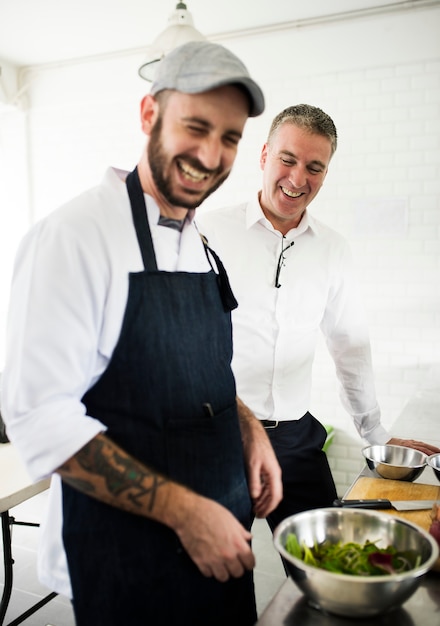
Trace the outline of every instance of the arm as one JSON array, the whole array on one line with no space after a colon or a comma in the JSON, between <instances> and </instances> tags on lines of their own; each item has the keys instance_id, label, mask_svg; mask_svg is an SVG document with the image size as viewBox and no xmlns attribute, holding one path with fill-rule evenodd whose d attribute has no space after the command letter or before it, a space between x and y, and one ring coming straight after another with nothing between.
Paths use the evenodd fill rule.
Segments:
<instances>
[{"instance_id":1,"label":"arm","mask_svg":"<svg viewBox=\"0 0 440 626\"><path fill-rule=\"evenodd\" d=\"M140 515L164 524L174 530L191 558L205 576L211 576L225 582L230 576L240 577L246 569L253 569L255 562L249 543L251 535L227 509L214 501L198 495L184 486L174 482L137 461L103 434L98 434L76 454L59 467L57 471L65 482L74 488L105 503L122 509L132 514Z\"/></svg>"},{"instance_id":2,"label":"arm","mask_svg":"<svg viewBox=\"0 0 440 626\"><path fill-rule=\"evenodd\" d=\"M254 510L256 517L263 518L276 508L282 498L281 470L269 439L261 423L244 403L237 396L237 405L244 450L247 467L250 494L254 504Z\"/></svg>"},{"instance_id":3,"label":"arm","mask_svg":"<svg viewBox=\"0 0 440 626\"><path fill-rule=\"evenodd\" d=\"M340 384L340 398L345 410L351 415L354 425L360 436L371 444L384 444L391 436L381 424L381 412L377 401L368 328L363 304L361 300L358 283L355 275L352 256L348 244L342 239L335 243L335 249L331 256L328 297L323 318L321 322L321 328L326 340L327 347L335 365L337 377Z\"/></svg>"},{"instance_id":4,"label":"arm","mask_svg":"<svg viewBox=\"0 0 440 626\"><path fill-rule=\"evenodd\" d=\"M381 424L381 414L376 398L370 344L367 326L357 284L354 277L351 255L347 249L340 263L340 278L336 281L332 299L329 301L322 328L327 340L327 345L335 363L341 386L341 399L346 409L352 416L356 427L360 435L371 444L389 444L410 447L429 455L440 451L438 448L427 443L411 439L391 438Z\"/></svg>"},{"instance_id":5,"label":"arm","mask_svg":"<svg viewBox=\"0 0 440 626\"><path fill-rule=\"evenodd\" d=\"M439 448L428 443L416 440L411 439L391 438L387 443L392 445L396 445L403 446L416 449L428 455L434 454L440 452Z\"/></svg>"}]
</instances>

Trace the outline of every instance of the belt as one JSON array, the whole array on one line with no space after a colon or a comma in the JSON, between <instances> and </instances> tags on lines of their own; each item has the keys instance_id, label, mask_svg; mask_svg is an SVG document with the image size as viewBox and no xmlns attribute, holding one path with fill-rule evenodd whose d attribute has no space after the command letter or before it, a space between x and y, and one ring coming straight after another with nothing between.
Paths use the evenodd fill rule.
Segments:
<instances>
[{"instance_id":1,"label":"belt","mask_svg":"<svg viewBox=\"0 0 440 626\"><path fill-rule=\"evenodd\" d=\"M265 429L274 429L278 428L281 424L288 424L293 422L294 421L299 421L299 419L297 420L268 420L262 419L264 420L260 420L262 424ZM304 418L307 414L307 413L303 416Z\"/></svg>"}]
</instances>

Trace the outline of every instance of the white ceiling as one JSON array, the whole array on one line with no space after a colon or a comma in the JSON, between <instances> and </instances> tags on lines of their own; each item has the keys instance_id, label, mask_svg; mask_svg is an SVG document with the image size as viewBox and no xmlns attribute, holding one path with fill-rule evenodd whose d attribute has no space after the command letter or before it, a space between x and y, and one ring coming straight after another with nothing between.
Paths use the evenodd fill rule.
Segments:
<instances>
[{"instance_id":1,"label":"white ceiling","mask_svg":"<svg viewBox=\"0 0 440 626\"><path fill-rule=\"evenodd\" d=\"M146 48L166 26L169 17L175 8L178 0L69 0L0 0L0 59L19 66L38 65L130 50ZM186 4L193 17L195 27L206 36L218 36L234 31L264 28L277 24L387 5L408 5L421 3L425 0L402 1L393 0L303 0L187 0Z\"/></svg>"}]
</instances>

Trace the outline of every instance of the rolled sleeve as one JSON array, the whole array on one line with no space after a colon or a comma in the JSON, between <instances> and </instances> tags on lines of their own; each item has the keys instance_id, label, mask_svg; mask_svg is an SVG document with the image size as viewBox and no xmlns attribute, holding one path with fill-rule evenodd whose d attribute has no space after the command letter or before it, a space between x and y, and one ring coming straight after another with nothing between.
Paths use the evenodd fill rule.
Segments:
<instances>
[{"instance_id":1,"label":"rolled sleeve","mask_svg":"<svg viewBox=\"0 0 440 626\"><path fill-rule=\"evenodd\" d=\"M91 224L81 224L81 220L75 218L62 227L57 219L40 223L25 237L18 252L14 272L8 323L6 365L2 377L2 411L10 440L17 448L32 478L37 480L48 476L96 435L106 429L103 424L87 414L81 398L104 370L110 356L99 353L99 339L102 329L102 314L107 299L108 269L103 271L104 264L100 262L99 233ZM84 238L97 258L89 263L85 263ZM88 234L84 237L81 226Z\"/></svg>"}]
</instances>

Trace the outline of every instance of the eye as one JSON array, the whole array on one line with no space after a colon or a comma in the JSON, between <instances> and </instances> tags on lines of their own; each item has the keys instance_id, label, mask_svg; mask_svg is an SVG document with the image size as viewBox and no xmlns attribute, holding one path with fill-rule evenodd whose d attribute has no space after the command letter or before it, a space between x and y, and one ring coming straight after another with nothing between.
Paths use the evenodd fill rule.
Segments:
<instances>
[{"instance_id":1,"label":"eye","mask_svg":"<svg viewBox=\"0 0 440 626\"><path fill-rule=\"evenodd\" d=\"M295 165L295 161L293 161L289 159L283 158L281 156L281 162L285 165L290 167Z\"/></svg>"},{"instance_id":2,"label":"eye","mask_svg":"<svg viewBox=\"0 0 440 626\"><path fill-rule=\"evenodd\" d=\"M225 135L223 139L224 143L233 147L237 146L239 144L240 138L240 137L234 134L230 134L232 135Z\"/></svg>"},{"instance_id":3,"label":"eye","mask_svg":"<svg viewBox=\"0 0 440 626\"><path fill-rule=\"evenodd\" d=\"M206 132L206 128L202 126L192 124L188 124L187 127L188 131L194 134L203 134Z\"/></svg>"}]
</instances>

